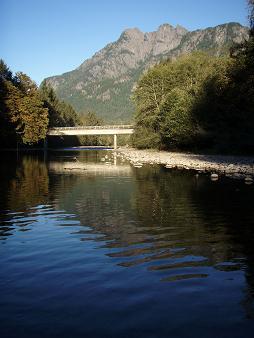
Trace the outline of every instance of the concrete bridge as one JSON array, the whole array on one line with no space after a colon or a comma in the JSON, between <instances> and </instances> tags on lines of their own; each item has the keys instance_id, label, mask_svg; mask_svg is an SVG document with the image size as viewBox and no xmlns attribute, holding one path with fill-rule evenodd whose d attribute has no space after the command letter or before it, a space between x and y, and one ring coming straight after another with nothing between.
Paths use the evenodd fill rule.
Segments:
<instances>
[{"instance_id":1,"label":"concrete bridge","mask_svg":"<svg viewBox=\"0 0 254 338\"><path fill-rule=\"evenodd\" d=\"M64 127L60 127L50 128L48 131L47 135L50 136L66 136L70 135L74 136L89 135L114 135L114 149L118 148L117 147L117 135L125 135L132 134L134 130L132 125L105 125L103 126L86 126Z\"/></svg>"}]
</instances>

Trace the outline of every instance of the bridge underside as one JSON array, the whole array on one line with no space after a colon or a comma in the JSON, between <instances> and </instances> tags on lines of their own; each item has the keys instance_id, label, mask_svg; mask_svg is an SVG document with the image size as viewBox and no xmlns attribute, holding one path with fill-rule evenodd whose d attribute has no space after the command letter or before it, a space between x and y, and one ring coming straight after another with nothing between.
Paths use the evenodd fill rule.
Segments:
<instances>
[{"instance_id":1,"label":"bridge underside","mask_svg":"<svg viewBox=\"0 0 254 338\"><path fill-rule=\"evenodd\" d=\"M133 133L133 129L111 130L113 129L102 129L98 130L92 129L84 129L68 130L70 129L65 130L61 129L61 130L54 129L50 129L47 135L52 136L62 136L67 135L71 136L92 135L126 135L131 134Z\"/></svg>"},{"instance_id":2,"label":"bridge underside","mask_svg":"<svg viewBox=\"0 0 254 338\"><path fill-rule=\"evenodd\" d=\"M84 135L88 136L97 135L114 135L114 149L118 148L117 147L117 135L129 135L133 133L134 129L129 127L125 128L122 127L118 128L109 128L105 126L95 126L93 127L65 127L53 128L49 129L48 133L46 134L49 136L80 136Z\"/></svg>"}]
</instances>

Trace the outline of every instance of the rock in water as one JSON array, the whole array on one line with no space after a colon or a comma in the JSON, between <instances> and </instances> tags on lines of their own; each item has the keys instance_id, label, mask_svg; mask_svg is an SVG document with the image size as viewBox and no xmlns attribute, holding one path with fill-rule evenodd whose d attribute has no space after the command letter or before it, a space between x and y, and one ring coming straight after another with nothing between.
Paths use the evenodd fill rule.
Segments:
<instances>
[{"instance_id":1,"label":"rock in water","mask_svg":"<svg viewBox=\"0 0 254 338\"><path fill-rule=\"evenodd\" d=\"M246 176L245 179L245 183L248 184L252 184L253 182L253 178L250 176Z\"/></svg>"},{"instance_id":2,"label":"rock in water","mask_svg":"<svg viewBox=\"0 0 254 338\"><path fill-rule=\"evenodd\" d=\"M211 180L216 181L217 181L219 177L217 173L212 173L210 177L211 177Z\"/></svg>"}]
</instances>

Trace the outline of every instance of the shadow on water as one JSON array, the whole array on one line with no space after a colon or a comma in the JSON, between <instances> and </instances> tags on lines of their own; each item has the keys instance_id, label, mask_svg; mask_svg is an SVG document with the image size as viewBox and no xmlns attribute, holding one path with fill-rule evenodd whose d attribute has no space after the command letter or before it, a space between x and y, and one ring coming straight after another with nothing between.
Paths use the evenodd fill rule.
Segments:
<instances>
[{"instance_id":1,"label":"shadow on water","mask_svg":"<svg viewBox=\"0 0 254 338\"><path fill-rule=\"evenodd\" d=\"M5 222L0 228L0 238L4 238L7 236L12 235L12 227L6 224L11 224L12 217L19 217L20 214L24 222L19 222L20 230L26 231L25 226L29 224L29 220L25 221L24 217L28 216L30 210L33 206L45 204L48 198L49 190L49 180L47 167L43 160L43 156L32 156L34 155L26 156L18 156L14 153L9 153L2 157L3 164L0 167L0 175L1 179L0 190L0 209L1 207L0 221Z\"/></svg>"},{"instance_id":2,"label":"shadow on water","mask_svg":"<svg viewBox=\"0 0 254 338\"><path fill-rule=\"evenodd\" d=\"M76 250L71 262L73 271L87 268L82 260L89 254L93 262L88 273L102 274L103 268L95 262L107 259L103 266L109 268L111 276L117 268L114 281L110 280L116 287L116 298L112 297L112 302L123 296L121 289L129 281L129 292L134 295L138 286L149 293L156 292L156 302L161 301L161 309L165 310L164 297L175 297L183 292L188 300L196 302L195 293L200 293L200 312L209 313L207 307L217 306L229 312L231 301L226 298L239 299L246 318L254 318L253 306L254 288L254 218L253 207L254 187L226 178L213 183L206 175L195 176L191 171L168 170L159 166L138 168L134 168L114 157L111 152L81 152L50 153L47 162L37 156L24 156L19 159L9 157L0 167L2 180L0 195L1 218L0 235L7 247L11 237L18 239L18 231L31 232L38 228L32 238L39 242L43 241L42 251L51 250L52 261L56 260L53 249L49 249L51 241L55 241L56 246L63 246L62 255L55 264L61 265L62 259L71 260L72 250ZM154 315L156 319L155 327L161 327L161 337L166 336L167 328L163 326L158 318ZM104 274L100 281L98 276L98 290L106 287ZM192 310L191 305L179 298L180 305ZM60 238L56 228L64 229L66 237ZM75 266L75 261L78 249L79 265ZM71 238L73 244L68 250L68 242ZM247 327L245 337L250 337ZM180 337L190 337L186 332ZM94 300L98 301L98 295Z\"/></svg>"}]
</instances>

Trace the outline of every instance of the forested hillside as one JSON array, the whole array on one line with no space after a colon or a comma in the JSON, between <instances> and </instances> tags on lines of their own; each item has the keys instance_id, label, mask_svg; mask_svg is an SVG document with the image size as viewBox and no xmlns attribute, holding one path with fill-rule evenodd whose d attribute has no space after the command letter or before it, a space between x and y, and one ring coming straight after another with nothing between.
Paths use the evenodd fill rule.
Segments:
<instances>
[{"instance_id":1,"label":"forested hillside","mask_svg":"<svg viewBox=\"0 0 254 338\"><path fill-rule=\"evenodd\" d=\"M168 24L161 25L156 31L144 33L137 28L127 29L122 33L117 41L110 43L101 50L96 53L91 59L86 60L76 69L65 74L48 78L45 81L53 87L59 97L72 105L81 115L89 111L93 111L100 117L109 122L116 121L121 122L129 122L133 119L134 105L130 98L138 80L145 70L162 60L169 59L175 59L181 55L195 51L205 51L212 55L223 55L228 52L232 44L241 42L248 38L248 29L237 23L228 23L213 27L194 31L190 31L178 25L174 27Z\"/></svg>"},{"instance_id":2,"label":"forested hillside","mask_svg":"<svg viewBox=\"0 0 254 338\"><path fill-rule=\"evenodd\" d=\"M253 1L250 1L250 24L249 39L231 48L231 53L227 56L214 56L199 52L183 56L174 61L169 60L156 65L143 75L139 81L133 95L136 106L136 128L133 140L135 146L142 148L185 149L198 150L202 149L233 153L237 152L254 153L254 28Z\"/></svg>"}]
</instances>

